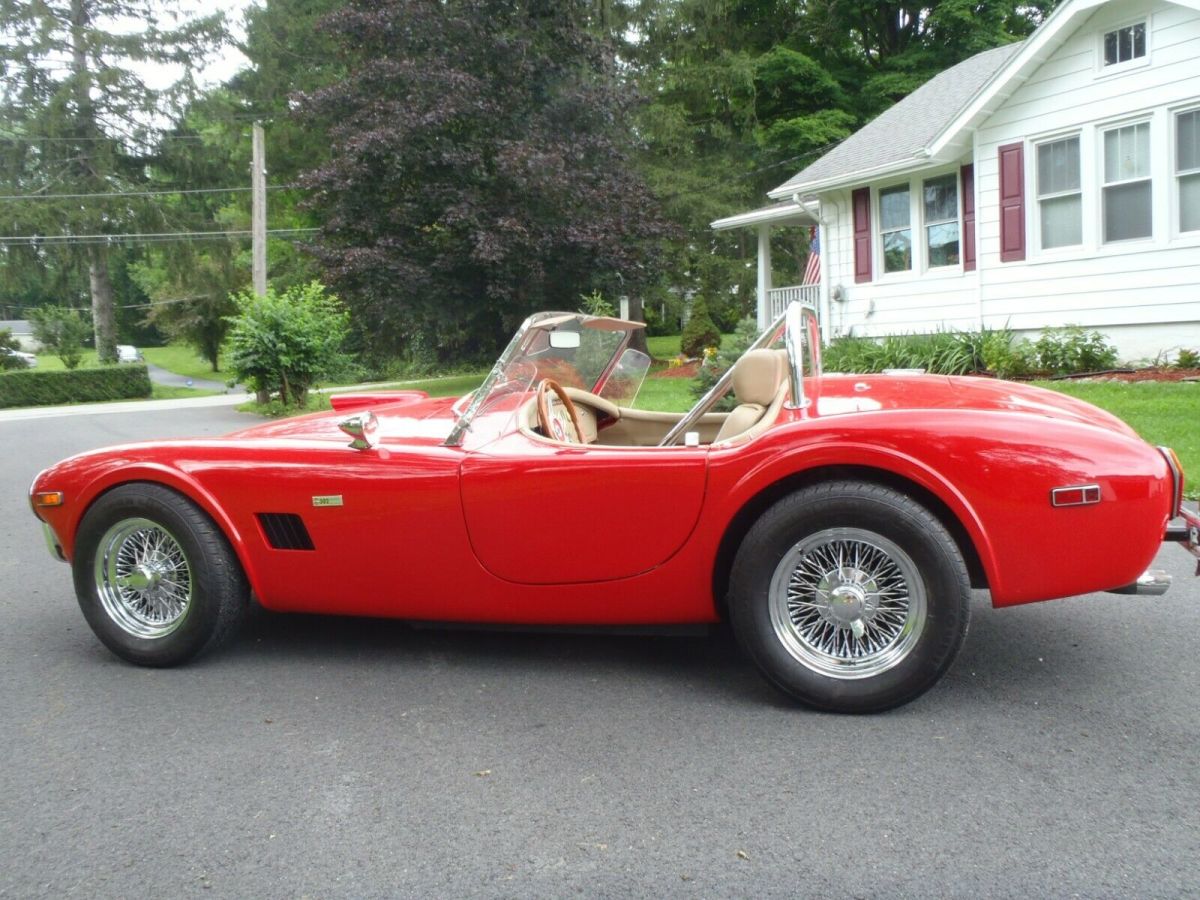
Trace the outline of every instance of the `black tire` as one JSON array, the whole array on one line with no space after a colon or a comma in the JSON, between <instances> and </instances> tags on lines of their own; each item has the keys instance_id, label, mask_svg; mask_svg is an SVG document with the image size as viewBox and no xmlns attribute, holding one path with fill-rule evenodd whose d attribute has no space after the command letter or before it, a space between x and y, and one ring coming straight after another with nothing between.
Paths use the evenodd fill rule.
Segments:
<instances>
[{"instance_id":1,"label":"black tire","mask_svg":"<svg viewBox=\"0 0 1200 900\"><path fill-rule=\"evenodd\" d=\"M132 483L115 488L100 497L84 515L77 536L73 568L75 590L83 615L98 638L118 657L140 665L160 667L179 665L220 643L235 631L249 603L249 590L240 563L222 532L205 513L177 492L152 483Z\"/></svg>"},{"instance_id":2,"label":"black tire","mask_svg":"<svg viewBox=\"0 0 1200 900\"><path fill-rule=\"evenodd\" d=\"M820 710L853 713L879 712L910 701L934 685L955 659L967 631L970 611L970 579L959 548L940 521L914 499L882 485L853 481L818 484L782 498L753 525L737 552L730 579L729 614L738 641L770 683L794 699Z\"/></svg>"}]
</instances>

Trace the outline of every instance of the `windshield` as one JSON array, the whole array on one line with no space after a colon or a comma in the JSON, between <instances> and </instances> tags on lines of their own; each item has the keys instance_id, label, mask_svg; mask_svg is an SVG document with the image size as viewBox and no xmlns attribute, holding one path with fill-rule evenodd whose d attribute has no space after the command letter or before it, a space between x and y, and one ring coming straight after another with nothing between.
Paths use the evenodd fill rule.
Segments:
<instances>
[{"instance_id":1,"label":"windshield","mask_svg":"<svg viewBox=\"0 0 1200 900\"><path fill-rule=\"evenodd\" d=\"M446 446L457 446L477 416L515 394L524 394L546 378L562 385L595 393L622 405L632 404L650 361L645 354L626 348L633 332L645 326L641 323L606 317L596 317L578 313L538 313L525 320L477 391L472 395L446 441Z\"/></svg>"}]
</instances>

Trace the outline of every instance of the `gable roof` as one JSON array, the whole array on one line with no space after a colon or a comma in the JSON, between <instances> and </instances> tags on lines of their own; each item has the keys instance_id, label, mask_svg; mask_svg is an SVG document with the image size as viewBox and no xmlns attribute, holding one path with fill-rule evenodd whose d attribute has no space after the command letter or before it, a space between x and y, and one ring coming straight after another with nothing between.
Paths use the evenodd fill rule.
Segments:
<instances>
[{"instance_id":1,"label":"gable roof","mask_svg":"<svg viewBox=\"0 0 1200 900\"><path fill-rule=\"evenodd\" d=\"M956 143L990 116L1062 44L1091 13L1112 0L1064 0L1026 41L983 52L937 75L791 179L768 193L769 198L780 199L798 193L842 187L876 176L918 168L928 161L949 162L938 154L959 155ZM1175 4L1200 10L1200 0L1170 0Z\"/></svg>"},{"instance_id":2,"label":"gable roof","mask_svg":"<svg viewBox=\"0 0 1200 900\"><path fill-rule=\"evenodd\" d=\"M769 193L771 197L786 196L814 185L852 178L877 170L885 170L907 163L916 163L927 156L925 150L1020 48L1023 44L1017 43L982 52L940 73L912 92L809 166Z\"/></svg>"}]
</instances>

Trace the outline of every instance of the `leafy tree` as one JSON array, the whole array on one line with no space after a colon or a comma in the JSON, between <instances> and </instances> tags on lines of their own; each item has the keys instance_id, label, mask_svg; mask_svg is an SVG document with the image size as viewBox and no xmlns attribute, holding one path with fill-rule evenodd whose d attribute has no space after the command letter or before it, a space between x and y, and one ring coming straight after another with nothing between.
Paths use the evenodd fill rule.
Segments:
<instances>
[{"instance_id":1,"label":"leafy tree","mask_svg":"<svg viewBox=\"0 0 1200 900\"><path fill-rule=\"evenodd\" d=\"M270 286L265 297L245 291L232 298L238 310L230 335L231 364L238 380L250 384L259 392L278 393L283 406L305 407L309 388L319 379L328 376L346 363L340 349L349 329L349 316L338 299L328 293L320 282L315 281L278 293Z\"/></svg>"},{"instance_id":2,"label":"leafy tree","mask_svg":"<svg viewBox=\"0 0 1200 900\"><path fill-rule=\"evenodd\" d=\"M708 311L708 306L703 296L697 296L692 302L689 316L681 335L681 352L688 357L701 357L708 347L721 347L721 334Z\"/></svg>"},{"instance_id":3,"label":"leafy tree","mask_svg":"<svg viewBox=\"0 0 1200 900\"><path fill-rule=\"evenodd\" d=\"M91 332L90 326L77 311L54 306L45 306L30 311L29 318L34 331L35 338L45 347L50 349L60 358L67 369L72 370L78 367L82 359L83 343Z\"/></svg>"},{"instance_id":4,"label":"leafy tree","mask_svg":"<svg viewBox=\"0 0 1200 900\"><path fill-rule=\"evenodd\" d=\"M434 345L441 359L491 355L520 319L536 308L571 308L580 293L637 294L656 269L656 244L666 232L650 193L633 171L628 157L630 97L604 44L587 30L590 8L575 0L448 0L444 3L355 0L325 21L343 48L346 77L304 99L307 121L330 130L333 157L306 177L325 222L316 250L329 278L353 310L358 338L370 352L385 354Z\"/></svg>"},{"instance_id":5,"label":"leafy tree","mask_svg":"<svg viewBox=\"0 0 1200 900\"><path fill-rule=\"evenodd\" d=\"M5 170L12 192L34 195L111 193L137 190L144 178L155 120L193 89L191 66L220 34L221 14L181 23L171 4L152 0L0 0L0 34L5 50L0 66L0 119L5 127ZM68 253L73 264L87 269L97 350L101 361L115 361L116 317L107 235L156 226L159 231L170 230L160 211L144 197L28 200L12 220L17 233L66 239L52 249ZM182 67L180 82L164 92L149 88L137 68L146 62ZM28 264L37 264L36 247L21 259Z\"/></svg>"}]
</instances>

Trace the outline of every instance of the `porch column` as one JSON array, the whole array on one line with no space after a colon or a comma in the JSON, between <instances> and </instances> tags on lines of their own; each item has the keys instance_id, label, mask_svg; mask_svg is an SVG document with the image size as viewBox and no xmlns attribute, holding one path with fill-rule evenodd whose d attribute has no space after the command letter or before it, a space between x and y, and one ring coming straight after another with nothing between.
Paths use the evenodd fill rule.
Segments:
<instances>
[{"instance_id":1,"label":"porch column","mask_svg":"<svg viewBox=\"0 0 1200 900\"><path fill-rule=\"evenodd\" d=\"M757 316L758 330L763 332L770 322L769 313L769 292L772 286L770 236L770 227L766 224L760 224L758 228L757 277Z\"/></svg>"}]
</instances>

